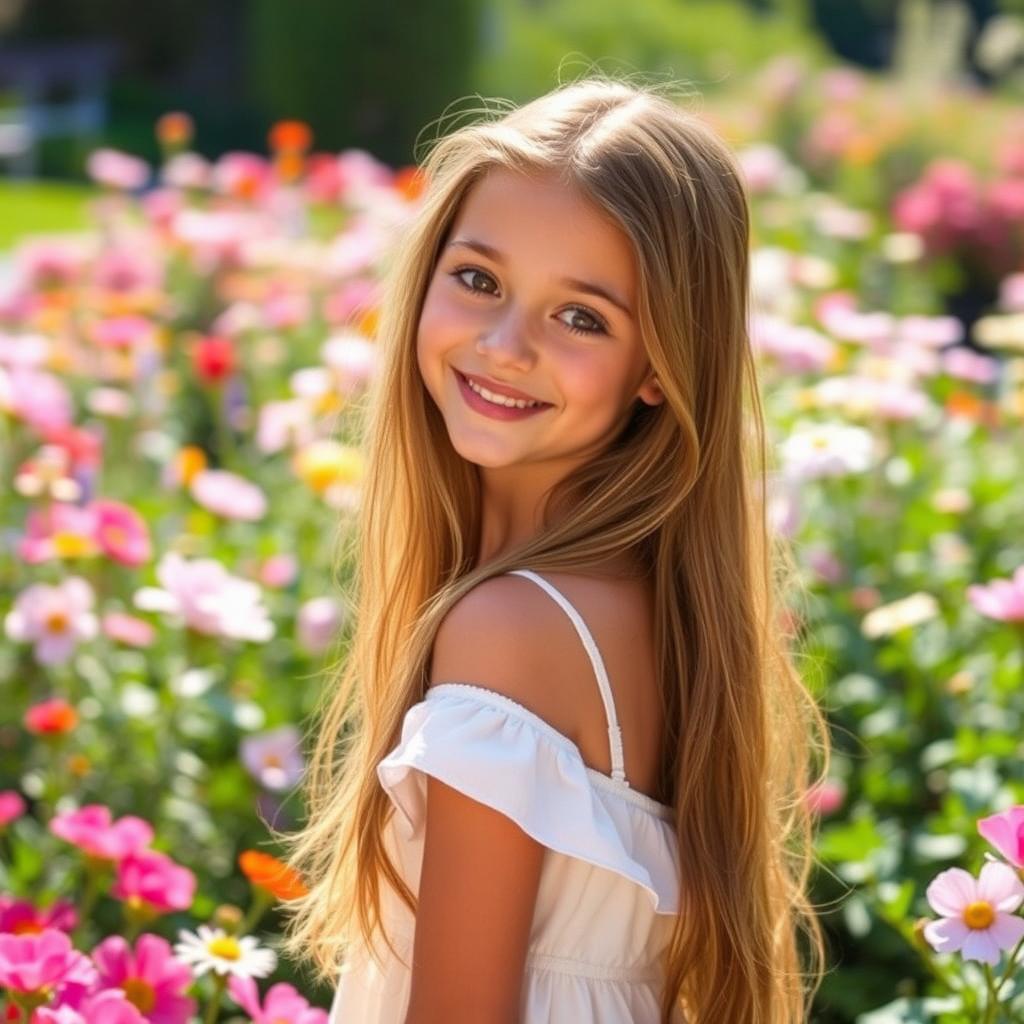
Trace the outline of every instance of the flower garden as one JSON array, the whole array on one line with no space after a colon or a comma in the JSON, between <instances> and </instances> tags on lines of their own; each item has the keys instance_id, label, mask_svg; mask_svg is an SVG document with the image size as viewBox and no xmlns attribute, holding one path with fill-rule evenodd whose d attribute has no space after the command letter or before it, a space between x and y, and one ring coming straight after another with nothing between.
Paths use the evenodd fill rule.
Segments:
<instances>
[{"instance_id":1,"label":"flower garden","mask_svg":"<svg viewBox=\"0 0 1024 1024\"><path fill-rule=\"evenodd\" d=\"M0 282L0 973L4 1020L37 1024L187 1024L218 1021L324 1024L331 994L275 952L281 906L304 886L277 858L273 835L299 823L305 735L331 660L345 657L350 528L360 504L360 405L375 369L378 284L392 245L424 187L414 167L390 168L360 149L321 154L303 123L278 122L268 134L269 155L230 152L211 162L191 150L191 118L176 112L155 126L164 156L158 167L109 148L93 152L89 231L20 238ZM792 541L804 589L790 609L803 641L799 664L834 725L830 780L808 794L821 820L815 897L829 932L831 970L818 995L815 1019L825 1023L1024 1021L1024 742L1024 119L985 94L935 92L915 98L845 68L815 72L781 59L701 110L734 146L749 184L754 222L751 325L776 461L770 513L777 530Z\"/></svg>"}]
</instances>

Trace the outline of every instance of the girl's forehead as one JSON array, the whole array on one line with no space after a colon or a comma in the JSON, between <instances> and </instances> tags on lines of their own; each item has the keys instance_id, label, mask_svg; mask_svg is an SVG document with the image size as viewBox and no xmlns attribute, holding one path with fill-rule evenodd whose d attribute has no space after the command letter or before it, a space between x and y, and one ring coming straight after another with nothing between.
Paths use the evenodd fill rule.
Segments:
<instances>
[{"instance_id":1,"label":"girl's forehead","mask_svg":"<svg viewBox=\"0 0 1024 1024\"><path fill-rule=\"evenodd\" d=\"M635 274L635 257L631 241L615 219L583 192L559 179L554 173L526 173L503 168L493 168L472 185L463 198L448 234L449 243L470 239L500 253L502 257L534 261L554 259L571 261L576 272L582 263L597 273L631 283Z\"/></svg>"}]
</instances>

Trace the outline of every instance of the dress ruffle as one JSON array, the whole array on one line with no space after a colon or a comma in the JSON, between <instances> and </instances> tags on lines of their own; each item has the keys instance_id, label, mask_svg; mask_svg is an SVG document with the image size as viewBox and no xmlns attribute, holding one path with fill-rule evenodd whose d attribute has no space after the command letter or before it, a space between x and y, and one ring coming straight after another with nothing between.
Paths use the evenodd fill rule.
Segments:
<instances>
[{"instance_id":1,"label":"dress ruffle","mask_svg":"<svg viewBox=\"0 0 1024 1024\"><path fill-rule=\"evenodd\" d=\"M399 743L377 766L379 780L400 813L407 838L416 836L424 824L427 774L514 820L528 835L552 850L619 874L646 890L658 915L679 913L679 863L672 809L586 765L575 743L540 717L504 695L470 683L440 683L428 689L425 699L407 710Z\"/></svg>"}]
</instances>

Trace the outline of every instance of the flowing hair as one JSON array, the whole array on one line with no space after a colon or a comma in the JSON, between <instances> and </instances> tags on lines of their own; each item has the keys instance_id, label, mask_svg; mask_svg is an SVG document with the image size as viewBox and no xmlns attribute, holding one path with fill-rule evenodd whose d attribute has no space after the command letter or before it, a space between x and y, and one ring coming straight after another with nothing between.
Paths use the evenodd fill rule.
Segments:
<instances>
[{"instance_id":1,"label":"flowing hair","mask_svg":"<svg viewBox=\"0 0 1024 1024\"><path fill-rule=\"evenodd\" d=\"M680 1009L691 1024L794 1024L805 1020L824 971L824 937L807 892L814 863L814 817L806 792L826 776L830 753L827 723L795 667L793 616L785 602L796 581L792 555L767 524L768 464L756 366L748 337L749 213L739 165L709 125L654 88L591 73L522 106L507 106L437 139L422 165L427 190L387 268L379 329L380 369L369 390L365 428L367 468L353 550L352 637L316 712L316 739L304 785L308 823L282 838L289 862L306 880L309 893L286 904L285 953L313 964L319 979L332 981L359 943L370 945L381 922L381 881L415 914L417 901L389 856L383 837L391 806L375 768L398 741L405 712L424 697L435 630L452 605L480 581L524 565L538 571L580 571L627 551L635 555L655 590L655 639L666 731L660 791L671 794L681 866L681 905L664 957L663 1023ZM481 567L473 568L482 525L478 469L457 454L417 369L416 342L420 310L441 249L466 191L492 168L555 174L611 215L633 243L638 269L637 326L666 400L656 406L639 402L613 444L553 487L548 508L562 513L528 542Z\"/></svg>"}]
</instances>

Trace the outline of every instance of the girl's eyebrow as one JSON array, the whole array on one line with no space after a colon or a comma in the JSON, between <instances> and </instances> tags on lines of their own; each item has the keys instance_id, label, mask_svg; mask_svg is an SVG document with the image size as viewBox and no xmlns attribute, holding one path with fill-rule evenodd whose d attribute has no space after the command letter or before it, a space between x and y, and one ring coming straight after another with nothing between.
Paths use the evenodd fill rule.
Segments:
<instances>
[{"instance_id":1,"label":"girl's eyebrow","mask_svg":"<svg viewBox=\"0 0 1024 1024\"><path fill-rule=\"evenodd\" d=\"M615 296L610 290L597 284L588 282L573 278L562 278L561 283L581 292L595 295L604 299L619 309L627 316L632 318L632 312L626 303ZM472 249L490 258L499 263L504 263L505 259L502 253L488 244L472 239L456 239L448 243L446 247L461 246Z\"/></svg>"}]
</instances>

